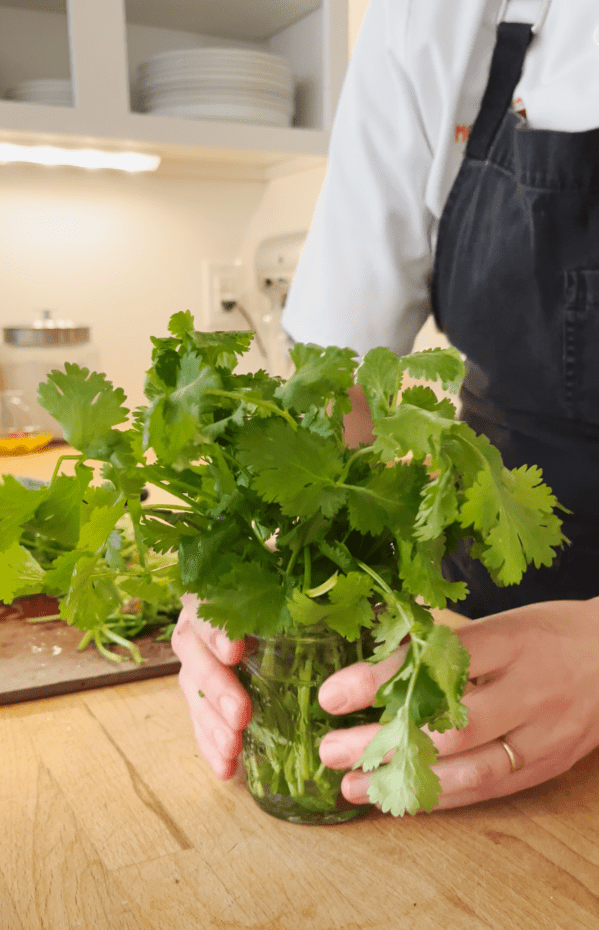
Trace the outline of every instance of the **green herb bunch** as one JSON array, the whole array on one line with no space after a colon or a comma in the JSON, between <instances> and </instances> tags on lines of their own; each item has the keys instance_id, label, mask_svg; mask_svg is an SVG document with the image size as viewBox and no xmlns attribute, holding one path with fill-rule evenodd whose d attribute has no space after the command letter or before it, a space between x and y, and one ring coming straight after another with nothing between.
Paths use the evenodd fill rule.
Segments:
<instances>
[{"instance_id":1,"label":"green herb bunch","mask_svg":"<svg viewBox=\"0 0 599 930\"><path fill-rule=\"evenodd\" d=\"M202 598L202 616L234 637L262 637L324 626L352 643L369 629L376 645L370 662L385 659L406 639L408 652L401 669L377 692L383 725L358 762L370 775L370 800L395 815L433 808L438 798L434 745L421 727L442 731L468 723L461 699L467 682L469 657L454 631L434 623L430 610L464 598L467 585L445 580L441 559L465 537L473 537L473 551L498 585L517 584L528 564L549 565L563 540L556 500L536 466L507 471L496 448L457 419L454 403L421 384L400 392L405 371L415 379L440 382L446 391L457 392L465 371L459 353L452 349L421 352L401 358L383 347L370 351L359 365L352 350L296 344L290 352L296 369L288 380L234 370L253 339L248 332L206 333L196 331L189 311L171 317L168 338L153 338L152 364L144 385L148 404L130 417L123 392L100 375L72 365L52 373L40 388L40 402L62 425L66 440L79 451L72 477L56 473L47 489L27 490L8 476L0 490L1 600L36 591L67 592L61 603L61 617L95 634L123 596L157 601L167 584ZM372 444L351 450L344 443L343 418L351 409L348 388L360 384L370 407L375 438ZM124 581L118 551L111 551L114 528L127 511L139 553L139 573ZM25 532L39 534L66 547L45 570L20 539ZM167 490L180 504L166 508L141 503L141 491L148 484ZM150 563L150 553L177 553L179 558L156 570ZM103 486L94 486L88 459L102 462ZM395 751L388 765L380 764L391 750Z\"/></svg>"}]
</instances>

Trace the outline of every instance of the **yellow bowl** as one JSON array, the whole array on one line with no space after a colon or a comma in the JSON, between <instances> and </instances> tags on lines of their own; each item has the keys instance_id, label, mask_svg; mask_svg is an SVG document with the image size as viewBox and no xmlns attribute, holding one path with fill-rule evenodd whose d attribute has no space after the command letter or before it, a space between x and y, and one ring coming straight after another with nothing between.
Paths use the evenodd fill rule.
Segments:
<instances>
[{"instance_id":1,"label":"yellow bowl","mask_svg":"<svg viewBox=\"0 0 599 930\"><path fill-rule=\"evenodd\" d=\"M53 438L51 433L30 435L15 436L0 438L0 456L13 455L22 455L36 452L42 450Z\"/></svg>"}]
</instances>

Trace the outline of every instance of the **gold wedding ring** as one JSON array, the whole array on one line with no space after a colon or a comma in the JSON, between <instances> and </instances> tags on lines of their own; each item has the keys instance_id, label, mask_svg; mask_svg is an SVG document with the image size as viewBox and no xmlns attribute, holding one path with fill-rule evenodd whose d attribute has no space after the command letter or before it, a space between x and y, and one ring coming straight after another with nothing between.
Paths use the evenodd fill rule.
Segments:
<instances>
[{"instance_id":1,"label":"gold wedding ring","mask_svg":"<svg viewBox=\"0 0 599 930\"><path fill-rule=\"evenodd\" d=\"M525 762L519 760L511 746L504 738L499 738L498 741L507 754L510 762L510 768L512 774L523 768Z\"/></svg>"}]
</instances>

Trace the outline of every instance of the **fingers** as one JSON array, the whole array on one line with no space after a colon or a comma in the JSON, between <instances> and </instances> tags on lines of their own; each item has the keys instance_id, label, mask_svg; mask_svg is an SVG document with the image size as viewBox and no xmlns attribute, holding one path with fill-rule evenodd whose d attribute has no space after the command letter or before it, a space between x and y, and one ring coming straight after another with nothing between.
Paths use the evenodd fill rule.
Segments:
<instances>
[{"instance_id":1,"label":"fingers","mask_svg":"<svg viewBox=\"0 0 599 930\"><path fill-rule=\"evenodd\" d=\"M378 688L398 671L403 663L406 653L406 648L402 647L391 656L377 664L359 662L337 672L326 680L319 690L319 702L325 711L332 714L341 714L364 709L372 705Z\"/></svg>"},{"instance_id":2,"label":"fingers","mask_svg":"<svg viewBox=\"0 0 599 930\"><path fill-rule=\"evenodd\" d=\"M242 750L242 730L251 718L251 701L234 674L227 666L240 660L244 650L244 641L231 642L222 632L214 628L197 616L198 601L191 596L185 596L183 609L172 636L173 649L182 663L178 681L188 703L194 732L200 751L221 779L231 778L236 768L236 760Z\"/></svg>"},{"instance_id":3,"label":"fingers","mask_svg":"<svg viewBox=\"0 0 599 930\"><path fill-rule=\"evenodd\" d=\"M518 687L516 681L518 676L511 670L500 673L499 677L475 687L464 696L463 702L468 709L468 725L461 729L451 729L442 733L423 728L434 742L440 756L455 755L489 743L522 726L530 719L536 708L531 695L527 693L525 688Z\"/></svg>"},{"instance_id":4,"label":"fingers","mask_svg":"<svg viewBox=\"0 0 599 930\"><path fill-rule=\"evenodd\" d=\"M374 723L342 730L331 731L323 737L319 747L320 759L327 767L338 770L350 769L361 756L363 751L381 728L379 724Z\"/></svg>"},{"instance_id":5,"label":"fingers","mask_svg":"<svg viewBox=\"0 0 599 930\"><path fill-rule=\"evenodd\" d=\"M207 706L219 714L232 729L241 730L249 721L251 714L251 704L248 696L232 671L221 663L188 626L179 633L178 647L184 655L185 660L180 674L181 685L188 700L195 694L205 710ZM194 698L193 704L198 704Z\"/></svg>"},{"instance_id":6,"label":"fingers","mask_svg":"<svg viewBox=\"0 0 599 930\"><path fill-rule=\"evenodd\" d=\"M564 773L597 744L597 700L596 615L589 617L587 605L555 602L497 614L461 628L458 634L471 656L470 674L475 685L463 698L469 709L469 724L463 730L429 734L440 752L433 768L440 780L439 809L459 807L511 794L532 787ZM336 768L351 768L376 731L376 727L333 732L321 742L321 756L324 763ZM365 677L358 665L334 676L323 687L323 707L333 697L325 687L339 682L345 686L345 711L361 707L367 694L372 694L383 675L371 672ZM344 797L354 804L368 803L368 782L376 776L358 770L345 773L341 786ZM381 668L377 672L393 674L394 669Z\"/></svg>"},{"instance_id":7,"label":"fingers","mask_svg":"<svg viewBox=\"0 0 599 930\"><path fill-rule=\"evenodd\" d=\"M389 658L377 664L357 663L334 674L322 686L319 693L319 701L324 710L332 714L341 714L363 709L371 705L379 687L399 669L405 658L407 647L401 647ZM519 638L515 635L514 622L510 617L510 611L495 618L493 624L489 624L489 618L472 622L458 631L461 641L471 654L470 675L473 679L484 675L491 680L514 662L521 646Z\"/></svg>"},{"instance_id":8,"label":"fingers","mask_svg":"<svg viewBox=\"0 0 599 930\"><path fill-rule=\"evenodd\" d=\"M456 631L463 645L470 654L469 676L472 680L482 676L490 676L512 665L522 648L517 621L512 615L516 611L507 611L501 614L470 622Z\"/></svg>"},{"instance_id":9,"label":"fingers","mask_svg":"<svg viewBox=\"0 0 599 930\"><path fill-rule=\"evenodd\" d=\"M549 777L550 767L547 760L526 766L514 773L508 754L498 740L459 756L443 760L432 767L439 778L441 793L436 810L456 808L511 794L537 784ZM342 780L341 789L343 796L353 804L369 804L368 791L369 775L360 770L347 773ZM518 736L510 733L510 743L514 748L515 759L521 760L516 748Z\"/></svg>"},{"instance_id":10,"label":"fingers","mask_svg":"<svg viewBox=\"0 0 599 930\"><path fill-rule=\"evenodd\" d=\"M185 594L180 598L184 606L176 626L181 627L188 623L193 629L197 635L216 656L222 662L227 665L237 664L242 658L244 650L244 640L230 640L222 630L214 627L207 621L198 616L198 610L201 604L195 595ZM177 628L173 635L173 649L177 644Z\"/></svg>"}]
</instances>

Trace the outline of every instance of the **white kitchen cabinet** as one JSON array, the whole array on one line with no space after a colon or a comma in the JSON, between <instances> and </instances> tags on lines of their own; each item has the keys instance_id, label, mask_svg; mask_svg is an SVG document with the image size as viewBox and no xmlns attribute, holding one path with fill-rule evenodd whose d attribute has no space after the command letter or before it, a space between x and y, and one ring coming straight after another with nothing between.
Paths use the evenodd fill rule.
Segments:
<instances>
[{"instance_id":1,"label":"white kitchen cabinet","mask_svg":"<svg viewBox=\"0 0 599 930\"><path fill-rule=\"evenodd\" d=\"M162 156L161 172L185 174L262 179L324 162L332 120L347 64L348 0L119 0L0 0L0 141L103 147L119 151L132 149ZM159 116L135 111L135 81L137 65L157 52L206 44L245 47L284 55L290 62L296 79L297 103L294 126L282 127ZM10 87L21 81L42 78L63 78L71 76L74 84L74 106L50 106L5 99Z\"/></svg>"}]
</instances>

